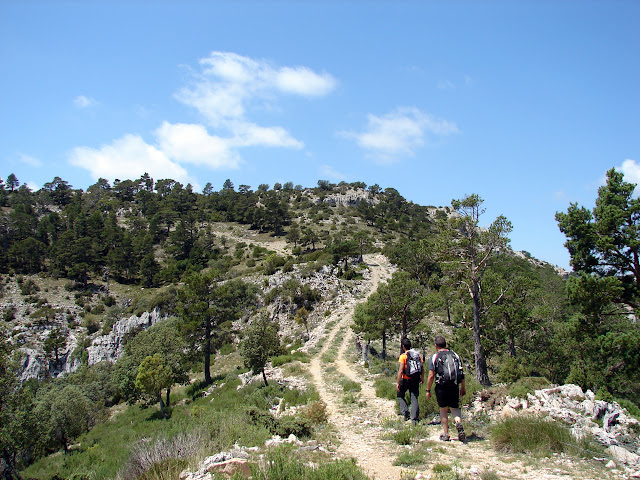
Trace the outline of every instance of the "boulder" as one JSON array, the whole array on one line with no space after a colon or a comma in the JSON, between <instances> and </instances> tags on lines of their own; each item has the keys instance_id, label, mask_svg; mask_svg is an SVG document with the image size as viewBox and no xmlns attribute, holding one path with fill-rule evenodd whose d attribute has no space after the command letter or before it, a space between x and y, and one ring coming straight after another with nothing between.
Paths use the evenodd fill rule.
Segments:
<instances>
[{"instance_id":1,"label":"boulder","mask_svg":"<svg viewBox=\"0 0 640 480\"><path fill-rule=\"evenodd\" d=\"M252 472L247 460L243 459L235 458L214 464L207 469L208 473L217 474L221 473L231 477L238 474L245 478L249 478L251 476Z\"/></svg>"},{"instance_id":2,"label":"boulder","mask_svg":"<svg viewBox=\"0 0 640 480\"><path fill-rule=\"evenodd\" d=\"M634 453L629 451L621 446L612 445L607 448L607 453L613 458L617 461L623 463L634 466L640 465L640 456Z\"/></svg>"}]
</instances>

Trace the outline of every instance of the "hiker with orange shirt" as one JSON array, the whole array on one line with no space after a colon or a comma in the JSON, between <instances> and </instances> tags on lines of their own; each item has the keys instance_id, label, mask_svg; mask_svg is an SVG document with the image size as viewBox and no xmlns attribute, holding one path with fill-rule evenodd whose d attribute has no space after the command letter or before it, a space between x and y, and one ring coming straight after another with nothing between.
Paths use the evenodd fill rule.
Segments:
<instances>
[{"instance_id":1,"label":"hiker with orange shirt","mask_svg":"<svg viewBox=\"0 0 640 480\"><path fill-rule=\"evenodd\" d=\"M424 362L419 353L411 348L411 341L407 338L403 338L401 344L403 352L399 358L399 367L397 381L397 397L401 415L403 415L406 421L411 419L414 425L418 423L419 419L419 405L418 400L420 384L424 383ZM405 395L407 390L410 392L411 411L410 413L406 402Z\"/></svg>"}]
</instances>

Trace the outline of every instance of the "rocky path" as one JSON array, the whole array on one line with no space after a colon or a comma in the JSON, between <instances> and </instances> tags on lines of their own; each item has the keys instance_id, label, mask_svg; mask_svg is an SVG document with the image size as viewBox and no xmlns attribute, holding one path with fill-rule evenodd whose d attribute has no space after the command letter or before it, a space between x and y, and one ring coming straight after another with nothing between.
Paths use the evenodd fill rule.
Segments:
<instances>
[{"instance_id":1,"label":"rocky path","mask_svg":"<svg viewBox=\"0 0 640 480\"><path fill-rule=\"evenodd\" d=\"M351 349L355 342L354 334L350 327L355 306L376 290L378 284L390 278L394 269L383 255L364 257L370 269L370 275L366 282L364 295L359 298L351 297L333 311L321 350L313 357L309 368L312 380L319 393L321 399L327 406L328 420L336 430L340 443L336 453L342 457L353 457L373 480L398 480L406 478L427 479L434 478L432 468L435 463L455 468L450 478L462 478L470 480L480 480L490 471L500 479L522 480L533 479L555 480L576 478L604 480L617 477L599 468L595 469L575 459L553 457L537 459L499 454L493 450L488 439L474 436L471 430L466 431L473 439L465 444L457 441L440 442L441 425L425 426L425 435L415 441L430 446L427 464L418 468L404 468L392 465L403 448L384 436L392 430L388 426L397 422L395 401L380 398L376 396L372 378L359 363ZM349 380L360 385L360 389L347 401L343 384Z\"/></svg>"},{"instance_id":2,"label":"rocky path","mask_svg":"<svg viewBox=\"0 0 640 480\"><path fill-rule=\"evenodd\" d=\"M376 397L375 391L370 381L363 382L358 370L354 370L354 363L347 360L347 348L355 343L354 334L350 328L353 318L354 307L361 298L349 301L333 314L338 320L327 334L323 347L311 361L310 372L321 399L326 403L329 420L336 429L341 442L337 452L342 456L355 458L371 477L382 480L400 479L401 468L392 465L395 456L394 451L396 447L388 440L382 439L383 429L380 423L386 418L393 418L395 414L395 405L393 401ZM392 268L384 256L379 255L364 258L370 268L369 284L365 296L376 290L378 284L391 276ZM343 401L344 391L340 383L344 379L359 383L361 389L357 394L357 404L348 404ZM325 361L330 349L338 349L334 361Z\"/></svg>"}]
</instances>

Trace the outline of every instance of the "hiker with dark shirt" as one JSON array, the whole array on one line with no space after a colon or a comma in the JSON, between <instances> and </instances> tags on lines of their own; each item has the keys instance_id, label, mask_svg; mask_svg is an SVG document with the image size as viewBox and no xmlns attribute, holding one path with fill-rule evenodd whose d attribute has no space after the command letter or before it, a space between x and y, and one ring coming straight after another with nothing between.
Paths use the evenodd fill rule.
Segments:
<instances>
[{"instance_id":1,"label":"hiker with dark shirt","mask_svg":"<svg viewBox=\"0 0 640 480\"><path fill-rule=\"evenodd\" d=\"M449 431L448 410L451 409L460 442L464 442L466 438L461 419L461 411L459 407L459 397L466 394L465 379L461 360L455 352L446 348L446 339L442 336L436 336L435 341L436 353L431 356L428 363L427 398L431 398L431 389L435 381L435 393L440 412L440 417L443 430L440 439L444 441L449 441Z\"/></svg>"},{"instance_id":2,"label":"hiker with dark shirt","mask_svg":"<svg viewBox=\"0 0 640 480\"><path fill-rule=\"evenodd\" d=\"M397 381L397 397L400 410L400 414L404 416L407 421L411 419L413 424L417 424L419 420L419 406L418 399L420 384L424 383L424 369L423 365L424 361L417 351L411 349L411 341L407 338L403 338L401 344L403 353L399 356L399 367ZM407 390L409 391L411 400L411 411L410 413L406 402L405 395Z\"/></svg>"}]
</instances>

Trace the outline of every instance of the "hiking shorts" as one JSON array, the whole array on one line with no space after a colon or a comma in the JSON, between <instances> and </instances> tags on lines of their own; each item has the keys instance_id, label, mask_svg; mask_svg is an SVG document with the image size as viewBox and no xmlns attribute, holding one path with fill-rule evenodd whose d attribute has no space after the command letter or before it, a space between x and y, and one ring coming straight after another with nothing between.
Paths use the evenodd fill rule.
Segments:
<instances>
[{"instance_id":1,"label":"hiking shorts","mask_svg":"<svg viewBox=\"0 0 640 480\"><path fill-rule=\"evenodd\" d=\"M458 385L446 386L442 385L442 386L436 384L435 388L435 392L437 403L440 408L444 408L448 407L453 408L459 408L459 389Z\"/></svg>"}]
</instances>

